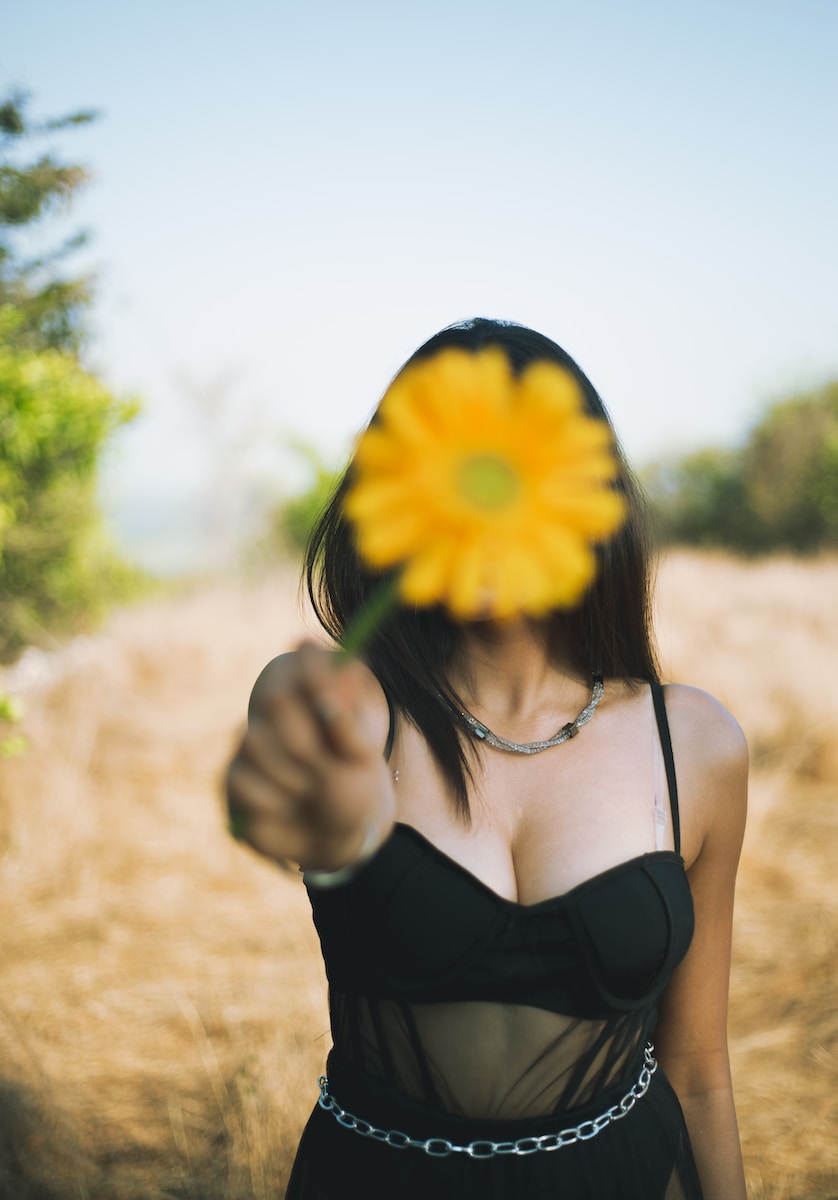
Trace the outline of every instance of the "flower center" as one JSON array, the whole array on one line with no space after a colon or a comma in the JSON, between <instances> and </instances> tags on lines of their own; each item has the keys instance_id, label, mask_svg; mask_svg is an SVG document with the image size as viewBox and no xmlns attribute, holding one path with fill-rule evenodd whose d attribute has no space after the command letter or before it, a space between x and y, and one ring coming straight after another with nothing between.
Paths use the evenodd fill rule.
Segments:
<instances>
[{"instance_id":1,"label":"flower center","mask_svg":"<svg viewBox=\"0 0 838 1200\"><path fill-rule=\"evenodd\" d=\"M494 511L509 507L519 491L520 483L519 475L505 458L491 454L478 454L465 459L459 468L458 481L461 492L472 504L481 509Z\"/></svg>"}]
</instances>

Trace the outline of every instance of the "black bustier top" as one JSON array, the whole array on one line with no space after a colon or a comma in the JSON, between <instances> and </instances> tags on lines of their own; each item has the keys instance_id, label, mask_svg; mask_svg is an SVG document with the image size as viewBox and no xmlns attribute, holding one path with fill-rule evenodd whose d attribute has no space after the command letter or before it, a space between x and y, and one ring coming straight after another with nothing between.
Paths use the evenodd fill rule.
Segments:
<instances>
[{"instance_id":1,"label":"black bustier top","mask_svg":"<svg viewBox=\"0 0 838 1200\"><path fill-rule=\"evenodd\" d=\"M692 901L680 847L675 771L662 691L653 684L654 705L667 779L676 850L653 851L608 869L561 895L528 906L504 899L413 828L402 823L351 883L331 890L309 889L328 976L335 1052L346 1063L386 1081L417 1100L469 1116L531 1117L584 1102L635 1070L655 1021L655 1002L688 949L693 931Z\"/></svg>"}]
</instances>

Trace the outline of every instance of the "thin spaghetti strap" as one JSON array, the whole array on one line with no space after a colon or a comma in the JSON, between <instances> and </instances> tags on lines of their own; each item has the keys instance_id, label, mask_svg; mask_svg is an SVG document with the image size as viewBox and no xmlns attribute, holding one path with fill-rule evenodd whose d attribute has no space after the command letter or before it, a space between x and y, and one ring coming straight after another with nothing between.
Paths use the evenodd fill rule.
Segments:
<instances>
[{"instance_id":1,"label":"thin spaghetti strap","mask_svg":"<svg viewBox=\"0 0 838 1200\"><path fill-rule=\"evenodd\" d=\"M392 753L395 735L395 711L391 700L389 694L385 692L385 698L387 703L389 718L389 724L387 737L384 750L384 758L388 762Z\"/></svg>"},{"instance_id":2,"label":"thin spaghetti strap","mask_svg":"<svg viewBox=\"0 0 838 1200\"><path fill-rule=\"evenodd\" d=\"M680 822L676 775L670 731L666 711L663 689L659 683L653 681L650 685L666 773L673 827L674 845L676 853L680 853Z\"/></svg>"}]
</instances>

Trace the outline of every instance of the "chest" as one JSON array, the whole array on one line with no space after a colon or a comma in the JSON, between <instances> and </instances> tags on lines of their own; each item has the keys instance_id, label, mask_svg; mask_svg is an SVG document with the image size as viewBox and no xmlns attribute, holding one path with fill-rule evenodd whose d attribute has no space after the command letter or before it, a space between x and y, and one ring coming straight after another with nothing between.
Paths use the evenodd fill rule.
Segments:
<instances>
[{"instance_id":1,"label":"chest","mask_svg":"<svg viewBox=\"0 0 838 1200\"><path fill-rule=\"evenodd\" d=\"M585 880L632 857L672 845L671 828L660 830L661 810L668 819L668 796L660 797L660 771L655 769L660 750L655 727L640 703L634 712L601 713L572 740L530 757L481 746L472 748L473 777L470 789L471 824L457 818L448 787L419 733L411 728L399 730L392 761L399 774L396 790L398 819L415 828L503 898L529 905L567 891Z\"/></svg>"},{"instance_id":2,"label":"chest","mask_svg":"<svg viewBox=\"0 0 838 1200\"><path fill-rule=\"evenodd\" d=\"M350 888L310 892L332 991L378 996L435 1005L465 1000L523 1005L569 1015L595 1017L645 1007L660 993L674 964L684 955L692 934L692 903L680 858L667 851L629 860L568 892L529 906L504 899L408 825L397 825L390 839Z\"/></svg>"}]
</instances>

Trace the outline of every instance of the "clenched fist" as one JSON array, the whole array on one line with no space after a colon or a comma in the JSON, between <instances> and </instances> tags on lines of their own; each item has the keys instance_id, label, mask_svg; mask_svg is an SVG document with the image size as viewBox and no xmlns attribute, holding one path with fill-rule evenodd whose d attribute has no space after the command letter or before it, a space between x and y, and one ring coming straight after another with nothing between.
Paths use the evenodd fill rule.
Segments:
<instances>
[{"instance_id":1,"label":"clenched fist","mask_svg":"<svg viewBox=\"0 0 838 1200\"><path fill-rule=\"evenodd\" d=\"M363 848L365 855L386 839L394 823L395 805L392 777L383 756L389 718L382 688L367 667L358 661L347 661L310 643L303 643L297 650L273 660L258 678L251 700L248 729L229 768L226 781L231 830L260 853L279 862L291 859L307 870L337 870L354 862Z\"/></svg>"}]
</instances>

